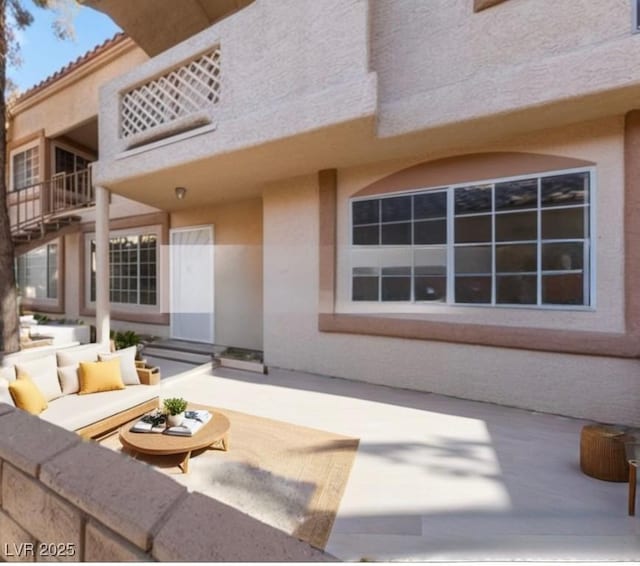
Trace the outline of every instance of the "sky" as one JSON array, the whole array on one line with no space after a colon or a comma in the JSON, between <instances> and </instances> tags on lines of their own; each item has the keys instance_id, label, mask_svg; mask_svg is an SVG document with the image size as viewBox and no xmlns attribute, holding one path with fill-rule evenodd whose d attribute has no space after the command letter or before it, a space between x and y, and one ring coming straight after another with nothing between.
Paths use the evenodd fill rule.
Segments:
<instances>
[{"instance_id":1,"label":"sky","mask_svg":"<svg viewBox=\"0 0 640 566\"><path fill-rule=\"evenodd\" d=\"M30 0L23 0L24 4L34 16L34 21L31 26L19 32L18 36L20 41L22 64L19 68L8 68L8 75L18 86L21 93L38 83L105 40L112 37L120 30L108 17L97 11L86 7L78 7L74 12L75 39L57 40L52 30L52 23L56 17L54 12L37 8Z\"/></svg>"}]
</instances>

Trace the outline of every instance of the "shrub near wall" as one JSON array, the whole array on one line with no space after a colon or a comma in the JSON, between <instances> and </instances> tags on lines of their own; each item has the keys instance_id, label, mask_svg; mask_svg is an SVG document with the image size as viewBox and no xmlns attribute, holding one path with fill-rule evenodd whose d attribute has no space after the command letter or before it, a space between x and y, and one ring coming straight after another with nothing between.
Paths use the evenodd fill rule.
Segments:
<instances>
[{"instance_id":1,"label":"shrub near wall","mask_svg":"<svg viewBox=\"0 0 640 566\"><path fill-rule=\"evenodd\" d=\"M0 402L0 559L26 561L52 559L70 561L328 561L330 557L309 545L198 492L190 493L181 485L147 465L88 441L84 441L77 435Z\"/></svg>"}]
</instances>

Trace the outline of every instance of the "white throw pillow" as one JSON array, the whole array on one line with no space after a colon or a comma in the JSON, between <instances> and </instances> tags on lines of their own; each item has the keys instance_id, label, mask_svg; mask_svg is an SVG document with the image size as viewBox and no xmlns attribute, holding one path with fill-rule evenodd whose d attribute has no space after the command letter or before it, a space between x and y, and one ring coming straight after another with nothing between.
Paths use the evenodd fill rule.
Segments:
<instances>
[{"instance_id":1,"label":"white throw pillow","mask_svg":"<svg viewBox=\"0 0 640 566\"><path fill-rule=\"evenodd\" d=\"M90 344L57 351L56 353L57 361L57 366L60 367L75 365L77 366L80 362L93 362L98 361L98 353L105 348L102 344Z\"/></svg>"},{"instance_id":2,"label":"white throw pillow","mask_svg":"<svg viewBox=\"0 0 640 566\"><path fill-rule=\"evenodd\" d=\"M15 407L15 404L9 390L9 381L3 378L0 378L0 403L6 403L10 405Z\"/></svg>"},{"instance_id":3,"label":"white throw pillow","mask_svg":"<svg viewBox=\"0 0 640 566\"><path fill-rule=\"evenodd\" d=\"M11 382L16 379L16 375L15 366L3 366L5 367L0 367L0 378L2 378L8 381L9 382Z\"/></svg>"},{"instance_id":4,"label":"white throw pillow","mask_svg":"<svg viewBox=\"0 0 640 566\"><path fill-rule=\"evenodd\" d=\"M139 385L140 383L135 364L135 358L137 351L136 345L110 353L103 353L99 354L99 361L107 361L116 358L120 359L121 376L124 384L127 385Z\"/></svg>"},{"instance_id":5,"label":"white throw pillow","mask_svg":"<svg viewBox=\"0 0 640 566\"><path fill-rule=\"evenodd\" d=\"M78 371L79 365L77 364L62 367L58 367L57 372L63 395L74 394L79 392L79 380Z\"/></svg>"},{"instance_id":6,"label":"white throw pillow","mask_svg":"<svg viewBox=\"0 0 640 566\"><path fill-rule=\"evenodd\" d=\"M39 359L16 364L16 374L18 378L23 374L27 376L33 381L43 394L48 402L63 395L58 378L56 360L56 356L52 354Z\"/></svg>"}]
</instances>

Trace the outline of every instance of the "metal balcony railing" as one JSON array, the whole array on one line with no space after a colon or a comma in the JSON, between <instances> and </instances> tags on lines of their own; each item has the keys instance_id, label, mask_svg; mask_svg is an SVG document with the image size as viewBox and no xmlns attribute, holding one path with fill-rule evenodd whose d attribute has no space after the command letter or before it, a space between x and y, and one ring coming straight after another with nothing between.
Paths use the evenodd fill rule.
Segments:
<instances>
[{"instance_id":1,"label":"metal balcony railing","mask_svg":"<svg viewBox=\"0 0 640 566\"><path fill-rule=\"evenodd\" d=\"M8 194L8 206L11 225L11 233L14 235L43 226L46 221L67 212L93 205L95 201L95 197L90 168L71 173L61 173L54 175L51 179L13 191Z\"/></svg>"}]
</instances>

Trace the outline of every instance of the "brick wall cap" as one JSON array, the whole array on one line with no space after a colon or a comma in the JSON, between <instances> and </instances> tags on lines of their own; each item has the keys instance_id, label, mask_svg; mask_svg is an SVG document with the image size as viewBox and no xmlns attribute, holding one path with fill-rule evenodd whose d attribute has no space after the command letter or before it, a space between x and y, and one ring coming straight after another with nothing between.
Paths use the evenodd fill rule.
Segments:
<instances>
[{"instance_id":1,"label":"brick wall cap","mask_svg":"<svg viewBox=\"0 0 640 566\"><path fill-rule=\"evenodd\" d=\"M63 497L144 551L149 550L154 532L178 501L186 495L186 488L152 468L125 455L111 451L92 442L83 442L58 457L51 460L42 466L40 477L41 481Z\"/></svg>"},{"instance_id":2,"label":"brick wall cap","mask_svg":"<svg viewBox=\"0 0 640 566\"><path fill-rule=\"evenodd\" d=\"M280 562L335 561L332 557L302 541L216 500L197 492L190 494L170 516L155 538L151 555L157 560L164 561Z\"/></svg>"},{"instance_id":3,"label":"brick wall cap","mask_svg":"<svg viewBox=\"0 0 640 566\"><path fill-rule=\"evenodd\" d=\"M2 432L0 436L0 459L9 461L15 466L26 473L36 477L43 463L80 442L80 438L76 434L44 421L21 410L13 410L0 416Z\"/></svg>"}]
</instances>

